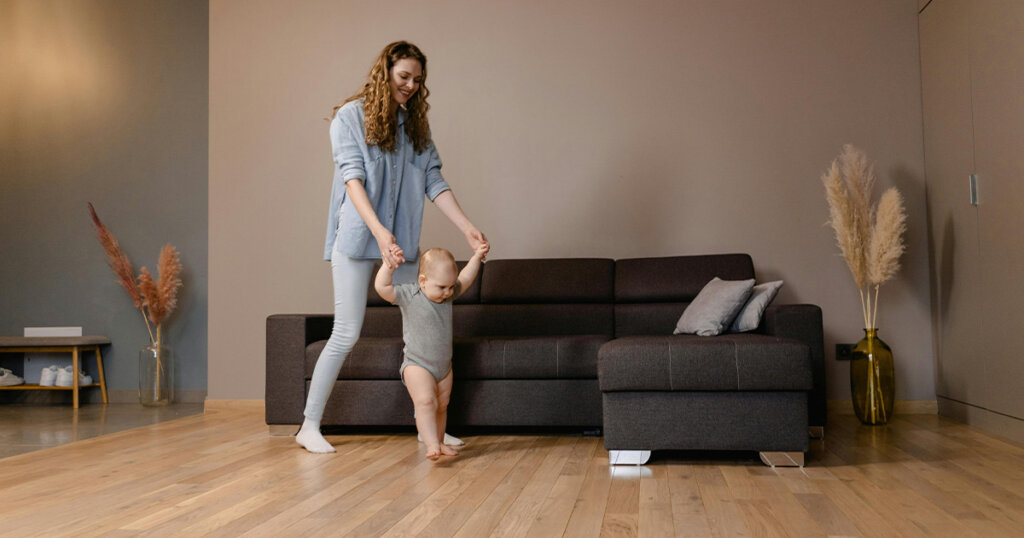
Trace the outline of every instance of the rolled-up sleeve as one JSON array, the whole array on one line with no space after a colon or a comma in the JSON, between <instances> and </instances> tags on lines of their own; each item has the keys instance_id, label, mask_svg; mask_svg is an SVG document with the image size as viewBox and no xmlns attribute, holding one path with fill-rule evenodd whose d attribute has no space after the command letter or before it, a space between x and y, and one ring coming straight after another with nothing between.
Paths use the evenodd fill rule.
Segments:
<instances>
[{"instance_id":1,"label":"rolled-up sleeve","mask_svg":"<svg viewBox=\"0 0 1024 538\"><path fill-rule=\"evenodd\" d=\"M359 120L343 108L338 111L330 126L330 136L335 164L339 169L344 182L354 179L366 180L366 175L361 147L364 142L358 136L359 129L354 128L353 122Z\"/></svg>"},{"instance_id":2,"label":"rolled-up sleeve","mask_svg":"<svg viewBox=\"0 0 1024 538\"><path fill-rule=\"evenodd\" d=\"M439 156L435 144L431 142L428 149L429 155L426 171L425 194L432 201L440 194L445 191L451 189L444 179L441 173L442 162Z\"/></svg>"}]
</instances>

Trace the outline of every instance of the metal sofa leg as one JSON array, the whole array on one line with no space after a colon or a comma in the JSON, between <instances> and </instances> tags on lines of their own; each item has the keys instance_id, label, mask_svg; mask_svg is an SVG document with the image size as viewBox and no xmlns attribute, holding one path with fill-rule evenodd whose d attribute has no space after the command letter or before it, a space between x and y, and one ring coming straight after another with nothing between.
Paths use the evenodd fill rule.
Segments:
<instances>
[{"instance_id":1,"label":"metal sofa leg","mask_svg":"<svg viewBox=\"0 0 1024 538\"><path fill-rule=\"evenodd\" d=\"M824 426L809 426L809 438L818 440L824 439Z\"/></svg>"},{"instance_id":2,"label":"metal sofa leg","mask_svg":"<svg viewBox=\"0 0 1024 538\"><path fill-rule=\"evenodd\" d=\"M651 454L651 450L609 450L609 465L644 465L649 459Z\"/></svg>"},{"instance_id":3,"label":"metal sofa leg","mask_svg":"<svg viewBox=\"0 0 1024 538\"><path fill-rule=\"evenodd\" d=\"M277 424L272 424L268 426L269 428L269 434L272 436L293 436L299 431L299 425Z\"/></svg>"},{"instance_id":4,"label":"metal sofa leg","mask_svg":"<svg viewBox=\"0 0 1024 538\"><path fill-rule=\"evenodd\" d=\"M787 467L804 467L804 453L800 452L760 452L759 454L761 459L764 464L774 468L778 466Z\"/></svg>"}]
</instances>

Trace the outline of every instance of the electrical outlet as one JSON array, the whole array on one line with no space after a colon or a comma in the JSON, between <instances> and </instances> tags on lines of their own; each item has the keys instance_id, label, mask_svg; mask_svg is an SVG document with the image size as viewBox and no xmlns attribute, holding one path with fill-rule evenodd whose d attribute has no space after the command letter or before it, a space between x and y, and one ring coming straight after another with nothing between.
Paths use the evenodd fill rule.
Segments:
<instances>
[{"instance_id":1,"label":"electrical outlet","mask_svg":"<svg viewBox=\"0 0 1024 538\"><path fill-rule=\"evenodd\" d=\"M857 344L836 344L836 360L852 360L853 351Z\"/></svg>"}]
</instances>

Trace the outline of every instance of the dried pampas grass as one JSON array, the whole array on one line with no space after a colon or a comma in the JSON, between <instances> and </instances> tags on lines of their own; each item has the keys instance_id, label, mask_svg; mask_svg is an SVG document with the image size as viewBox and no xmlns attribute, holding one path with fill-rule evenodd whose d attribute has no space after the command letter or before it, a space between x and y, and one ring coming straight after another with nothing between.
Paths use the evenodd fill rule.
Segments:
<instances>
[{"instance_id":1,"label":"dried pampas grass","mask_svg":"<svg viewBox=\"0 0 1024 538\"><path fill-rule=\"evenodd\" d=\"M868 251L868 276L870 283L877 286L891 279L898 271L900 267L899 259L905 249L902 236L906 228L906 216L904 210L902 196L893 186L885 192L878 203L874 226Z\"/></svg>"},{"instance_id":2,"label":"dried pampas grass","mask_svg":"<svg viewBox=\"0 0 1024 538\"><path fill-rule=\"evenodd\" d=\"M863 152L848 143L822 177L830 210L830 221L840 250L848 265L858 288L866 328L876 328L879 286L894 276L900 267L899 259L905 249L902 236L906 228L906 218L902 197L894 187L887 190L876 207L871 205L871 195L875 181L874 171ZM871 296L871 285L875 288L874 301Z\"/></svg>"},{"instance_id":3,"label":"dried pampas grass","mask_svg":"<svg viewBox=\"0 0 1024 538\"><path fill-rule=\"evenodd\" d=\"M143 300L139 288L136 283L132 266L127 256L122 252L116 239L99 218L92 204L88 205L97 236L109 259L109 265L117 277L119 282L130 296L137 308L141 308Z\"/></svg>"},{"instance_id":4,"label":"dried pampas grass","mask_svg":"<svg viewBox=\"0 0 1024 538\"><path fill-rule=\"evenodd\" d=\"M178 253L174 247L168 243L161 250L158 263L159 276L158 297L166 313L170 313L176 308L177 302L177 291L181 287L182 283L180 276L182 268Z\"/></svg>"},{"instance_id":5,"label":"dried pampas grass","mask_svg":"<svg viewBox=\"0 0 1024 538\"><path fill-rule=\"evenodd\" d=\"M139 276L135 278L131 263L127 256L122 252L116 239L99 218L91 202L89 208L97 236L109 259L109 265L118 277L118 281L130 295L135 306L142 314L152 345L158 345L160 338L162 322L177 306L177 293L182 284L180 277L182 269L178 253L170 243L162 248L158 263L158 279L154 280L146 267L141 267ZM156 337L153 331L152 326L156 326Z\"/></svg>"},{"instance_id":6,"label":"dried pampas grass","mask_svg":"<svg viewBox=\"0 0 1024 538\"><path fill-rule=\"evenodd\" d=\"M142 266L139 277L139 285L152 323L159 326L164 318L172 312L176 306L176 294L182 283L179 276L182 269L178 254L172 245L168 244L162 248L158 264L159 279L155 281L146 268Z\"/></svg>"}]
</instances>

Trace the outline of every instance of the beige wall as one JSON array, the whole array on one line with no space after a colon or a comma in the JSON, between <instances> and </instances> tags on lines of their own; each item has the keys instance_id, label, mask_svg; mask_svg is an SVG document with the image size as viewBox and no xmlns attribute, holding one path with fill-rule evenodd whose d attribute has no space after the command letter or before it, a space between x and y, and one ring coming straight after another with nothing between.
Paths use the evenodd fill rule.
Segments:
<instances>
[{"instance_id":1,"label":"beige wall","mask_svg":"<svg viewBox=\"0 0 1024 538\"><path fill-rule=\"evenodd\" d=\"M331 312L330 268L321 258L332 166L325 116L337 101L356 90L383 44L400 38L416 42L428 55L434 137L445 162L444 173L470 217L492 239L492 258L600 256L610 258L732 252L751 253L760 279L786 279L779 302L812 302L824 308L830 399L848 398L847 364L832 360L834 342L854 342L862 335L858 296L825 222L828 215L819 176L847 141L862 147L875 162L881 188L896 184L906 196L909 214L908 249L899 278L882 288L881 335L896 350L898 399L934 399L925 218L916 0L859 0L721 1L715 0L611 2L529 0L517 2L251 2L213 0L210 9L210 399L259 398L264 393L264 317L275 312ZM435 208L427 208L422 244L450 246L462 258L470 253L457 232Z\"/></svg>"}]
</instances>

